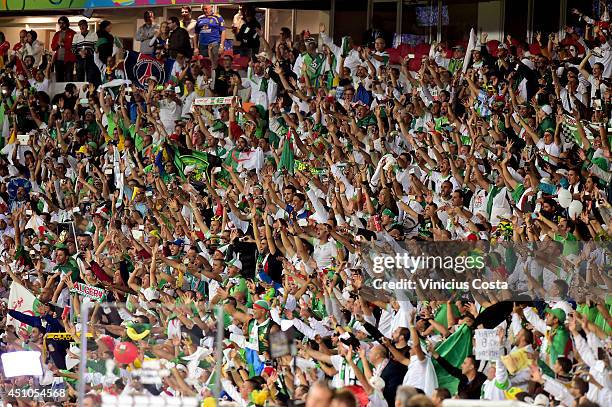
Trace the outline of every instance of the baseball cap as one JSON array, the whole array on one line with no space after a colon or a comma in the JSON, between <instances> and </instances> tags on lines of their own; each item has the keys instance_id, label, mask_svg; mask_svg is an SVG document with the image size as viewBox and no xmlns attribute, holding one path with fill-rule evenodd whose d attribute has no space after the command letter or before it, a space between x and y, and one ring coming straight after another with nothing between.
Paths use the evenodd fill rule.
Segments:
<instances>
[{"instance_id":1,"label":"baseball cap","mask_svg":"<svg viewBox=\"0 0 612 407\"><path fill-rule=\"evenodd\" d=\"M566 312L559 308L552 308L554 309L547 308L544 313L548 313L554 316L558 319L561 324L565 322L566 316Z\"/></svg>"},{"instance_id":2,"label":"baseball cap","mask_svg":"<svg viewBox=\"0 0 612 407\"><path fill-rule=\"evenodd\" d=\"M237 258L235 258L225 263L229 266L232 266L242 270L242 262Z\"/></svg>"},{"instance_id":3,"label":"baseball cap","mask_svg":"<svg viewBox=\"0 0 612 407\"><path fill-rule=\"evenodd\" d=\"M171 244L179 246L183 246L184 244L184 240L182 239L176 239L172 241L169 241L169 244Z\"/></svg>"},{"instance_id":4,"label":"baseball cap","mask_svg":"<svg viewBox=\"0 0 612 407\"><path fill-rule=\"evenodd\" d=\"M268 311L270 310L270 306L268 302L264 300L257 300L253 305L254 308L264 309Z\"/></svg>"},{"instance_id":5,"label":"baseball cap","mask_svg":"<svg viewBox=\"0 0 612 407\"><path fill-rule=\"evenodd\" d=\"M535 398L533 402L533 405L536 406L548 407L549 403L549 399L543 394L538 394Z\"/></svg>"}]
</instances>

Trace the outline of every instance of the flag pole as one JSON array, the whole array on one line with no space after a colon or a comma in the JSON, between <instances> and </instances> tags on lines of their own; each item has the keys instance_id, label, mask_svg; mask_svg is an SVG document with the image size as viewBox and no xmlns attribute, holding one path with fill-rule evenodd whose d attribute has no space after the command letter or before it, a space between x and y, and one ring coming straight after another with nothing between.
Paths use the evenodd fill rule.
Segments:
<instances>
[{"instance_id":1,"label":"flag pole","mask_svg":"<svg viewBox=\"0 0 612 407\"><path fill-rule=\"evenodd\" d=\"M215 372L215 388L214 390L215 402L217 406L220 397L221 391L221 370L223 359L224 315L223 305L217 305L217 325L216 340L215 357L216 361Z\"/></svg>"},{"instance_id":2,"label":"flag pole","mask_svg":"<svg viewBox=\"0 0 612 407\"><path fill-rule=\"evenodd\" d=\"M80 355L79 368L78 395L78 403L79 407L84 407L85 389L85 378L87 362L87 341L88 319L90 301L83 301L80 308L81 314Z\"/></svg>"}]
</instances>

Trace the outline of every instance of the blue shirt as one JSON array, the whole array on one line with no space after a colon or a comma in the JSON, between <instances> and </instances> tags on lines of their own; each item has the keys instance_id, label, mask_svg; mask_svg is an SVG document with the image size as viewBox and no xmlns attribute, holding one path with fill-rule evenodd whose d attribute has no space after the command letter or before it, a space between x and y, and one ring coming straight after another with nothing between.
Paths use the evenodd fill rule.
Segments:
<instances>
[{"instance_id":1,"label":"blue shirt","mask_svg":"<svg viewBox=\"0 0 612 407\"><path fill-rule=\"evenodd\" d=\"M201 16L197 21L195 31L198 36L199 46L206 46L215 42L219 43L221 38L221 33L225 30L223 17L215 14L208 16Z\"/></svg>"}]
</instances>

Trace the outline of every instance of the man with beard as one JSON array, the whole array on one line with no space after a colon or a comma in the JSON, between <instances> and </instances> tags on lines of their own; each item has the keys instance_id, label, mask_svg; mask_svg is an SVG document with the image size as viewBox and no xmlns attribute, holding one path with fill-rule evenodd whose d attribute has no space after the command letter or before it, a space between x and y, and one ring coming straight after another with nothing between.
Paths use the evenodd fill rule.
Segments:
<instances>
[{"instance_id":1,"label":"man with beard","mask_svg":"<svg viewBox=\"0 0 612 407\"><path fill-rule=\"evenodd\" d=\"M261 61L259 60L255 62L249 62L249 66L247 72L247 77L243 84L251 90L251 96L250 100L253 104L262 106L264 110L268 110L270 105L276 100L278 86L270 77L267 67L267 61Z\"/></svg>"},{"instance_id":2,"label":"man with beard","mask_svg":"<svg viewBox=\"0 0 612 407\"><path fill-rule=\"evenodd\" d=\"M556 218L558 209L557 203L554 199L550 198L544 198L542 202L540 212L542 215L544 217L551 221L552 221Z\"/></svg>"}]
</instances>

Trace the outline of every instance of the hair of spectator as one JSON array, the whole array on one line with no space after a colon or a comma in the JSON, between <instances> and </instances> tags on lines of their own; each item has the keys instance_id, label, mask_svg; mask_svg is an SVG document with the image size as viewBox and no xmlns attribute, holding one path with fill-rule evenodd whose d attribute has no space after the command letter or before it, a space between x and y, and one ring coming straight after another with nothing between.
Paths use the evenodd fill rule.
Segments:
<instances>
[{"instance_id":1,"label":"hair of spectator","mask_svg":"<svg viewBox=\"0 0 612 407\"><path fill-rule=\"evenodd\" d=\"M411 386L404 385L397 388L396 395L396 402L399 407L407 407L410 399L418 394L417 389Z\"/></svg>"}]
</instances>

